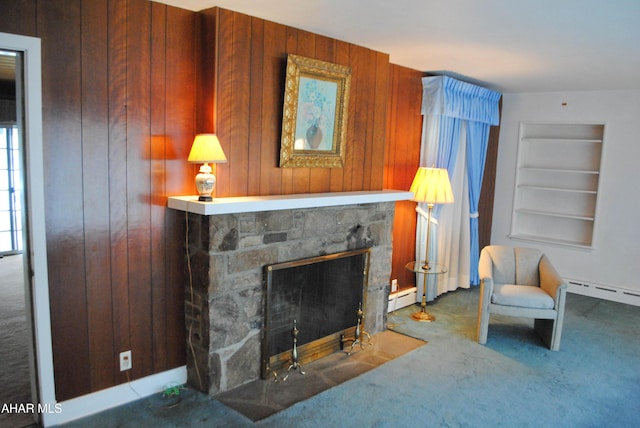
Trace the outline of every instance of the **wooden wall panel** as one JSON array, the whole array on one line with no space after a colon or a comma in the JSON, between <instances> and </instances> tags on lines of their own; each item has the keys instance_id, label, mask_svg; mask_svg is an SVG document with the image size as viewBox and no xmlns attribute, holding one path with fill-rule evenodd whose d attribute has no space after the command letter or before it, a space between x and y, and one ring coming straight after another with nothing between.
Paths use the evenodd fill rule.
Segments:
<instances>
[{"instance_id":1,"label":"wooden wall panel","mask_svg":"<svg viewBox=\"0 0 640 428\"><path fill-rule=\"evenodd\" d=\"M25 0L11 3L0 17L0 31L40 37L42 44L44 166L47 243L56 399L65 400L179 366L185 363L184 318L184 287L186 280L184 261L185 216L166 209L166 196L193 193L194 168L185 162L195 130L197 21L195 13L144 0ZM134 368L126 374L119 371L118 352L131 349Z\"/></svg>"},{"instance_id":2,"label":"wooden wall panel","mask_svg":"<svg viewBox=\"0 0 640 428\"><path fill-rule=\"evenodd\" d=\"M94 303L87 306L88 314L89 355L91 374L91 391L113 386L115 373L114 344L111 328L113 319L112 308L112 298L110 286L111 252L109 229L109 199L105 196L109 193L108 118L108 82L106 78L108 74L108 36L107 32L108 0L82 0L82 76L92 75L97 77L92 79L82 78L82 157L85 243L86 249L85 253L87 301Z\"/></svg>"},{"instance_id":3,"label":"wooden wall panel","mask_svg":"<svg viewBox=\"0 0 640 428\"><path fill-rule=\"evenodd\" d=\"M384 174L384 187L399 190L409 190L412 181L419 164L420 154L422 119L421 111L422 87L421 80L422 72L391 64L390 66L389 91L386 156ZM396 205L393 233L392 278L397 278L400 289L415 285L415 276L404 268L405 264L415 259L415 232L416 224L415 201L398 201Z\"/></svg>"},{"instance_id":4,"label":"wooden wall panel","mask_svg":"<svg viewBox=\"0 0 640 428\"><path fill-rule=\"evenodd\" d=\"M360 190L381 190L383 182L384 150L386 129L386 106L388 71L388 55L294 28L254 18L224 9L214 8L201 13L217 23L217 30L213 38L214 49L208 49L206 62L215 59L217 76L214 96L215 128L230 163L218 165L216 196L272 195L296 193ZM279 158L286 59L290 53L351 66L352 72L345 167L329 169L321 168L279 168Z\"/></svg>"},{"instance_id":5,"label":"wooden wall panel","mask_svg":"<svg viewBox=\"0 0 640 428\"><path fill-rule=\"evenodd\" d=\"M63 397L67 391L86 393L91 391L90 361L87 357L89 349L86 277L82 155L81 33L79 24L81 16L80 3L57 0L39 2L37 6L37 20L38 36L42 38L43 114L43 130L46 225L52 331L55 379L64 379L64 385L56 385L57 390Z\"/></svg>"},{"instance_id":6,"label":"wooden wall panel","mask_svg":"<svg viewBox=\"0 0 640 428\"><path fill-rule=\"evenodd\" d=\"M418 163L420 124L420 72L390 65L386 54L290 27L216 8L197 13L143 0L10 0L1 0L0 30L42 38L45 202L56 398L62 401L185 364L184 286L189 283L184 261L185 213L166 209L166 196L196 193L193 178L199 166L185 163L195 132L217 132L230 162L218 166L217 196L262 195L351 190L408 189ZM289 52L350 66L353 72L348 126L345 168L278 168L286 60ZM404 264L413 258L413 203L399 203L394 230L394 275L400 277ZM133 371L121 374L117 361L119 351L133 350Z\"/></svg>"}]
</instances>

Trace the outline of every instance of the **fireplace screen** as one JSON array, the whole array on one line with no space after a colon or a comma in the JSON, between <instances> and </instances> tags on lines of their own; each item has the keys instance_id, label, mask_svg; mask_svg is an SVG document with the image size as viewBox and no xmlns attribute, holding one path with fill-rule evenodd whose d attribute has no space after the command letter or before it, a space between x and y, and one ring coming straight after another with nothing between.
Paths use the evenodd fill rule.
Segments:
<instances>
[{"instance_id":1,"label":"fireplace screen","mask_svg":"<svg viewBox=\"0 0 640 428\"><path fill-rule=\"evenodd\" d=\"M292 362L292 331L295 323L298 331L296 336L298 361L302 364L322 357L336 351L342 347L343 338L353 337L357 318L357 311L361 304L364 311L368 277L370 249L361 249L266 266L266 277L265 332L262 343L262 377L267 378L270 372L278 370Z\"/></svg>"}]
</instances>

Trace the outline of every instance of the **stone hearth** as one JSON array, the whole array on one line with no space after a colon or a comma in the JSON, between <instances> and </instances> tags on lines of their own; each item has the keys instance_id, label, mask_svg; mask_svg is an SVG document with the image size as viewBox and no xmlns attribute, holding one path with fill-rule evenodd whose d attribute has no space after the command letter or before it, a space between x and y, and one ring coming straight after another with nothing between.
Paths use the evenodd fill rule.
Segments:
<instances>
[{"instance_id":1,"label":"stone hearth","mask_svg":"<svg viewBox=\"0 0 640 428\"><path fill-rule=\"evenodd\" d=\"M385 329L392 253L392 230L395 201L408 198L398 197L382 202L328 206L270 211L237 212L217 215L188 214L188 242L191 279L185 292L185 319L187 331L187 371L189 384L212 396L260 378L261 364L261 341L264 318L263 305L264 269L266 265L360 248L371 248L369 279L366 301L365 330L373 335Z\"/></svg>"}]
</instances>

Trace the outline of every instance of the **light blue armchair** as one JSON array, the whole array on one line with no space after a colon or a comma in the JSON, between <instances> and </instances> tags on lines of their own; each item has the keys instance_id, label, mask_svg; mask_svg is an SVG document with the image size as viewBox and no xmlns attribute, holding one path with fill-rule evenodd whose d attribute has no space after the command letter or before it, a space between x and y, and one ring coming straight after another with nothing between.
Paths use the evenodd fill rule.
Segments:
<instances>
[{"instance_id":1,"label":"light blue armchair","mask_svg":"<svg viewBox=\"0 0 640 428\"><path fill-rule=\"evenodd\" d=\"M535 318L534 327L551 350L559 350L563 323L567 286L552 265L546 255L537 249L502 246L486 246L481 252L479 262L479 273L481 281L481 289L478 309L477 342L486 345L490 314L498 314L531 318Z\"/></svg>"}]
</instances>

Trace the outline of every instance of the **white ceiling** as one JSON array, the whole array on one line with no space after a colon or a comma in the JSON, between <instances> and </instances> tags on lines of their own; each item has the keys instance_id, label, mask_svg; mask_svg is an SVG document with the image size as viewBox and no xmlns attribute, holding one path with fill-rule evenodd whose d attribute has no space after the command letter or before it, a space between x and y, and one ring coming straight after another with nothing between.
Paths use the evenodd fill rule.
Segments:
<instances>
[{"instance_id":1,"label":"white ceiling","mask_svg":"<svg viewBox=\"0 0 640 428\"><path fill-rule=\"evenodd\" d=\"M217 6L356 44L389 54L392 63L427 72L444 73L487 86L502 92L524 92L640 89L640 0L360 0L157 0L164 3L195 11Z\"/></svg>"}]
</instances>

